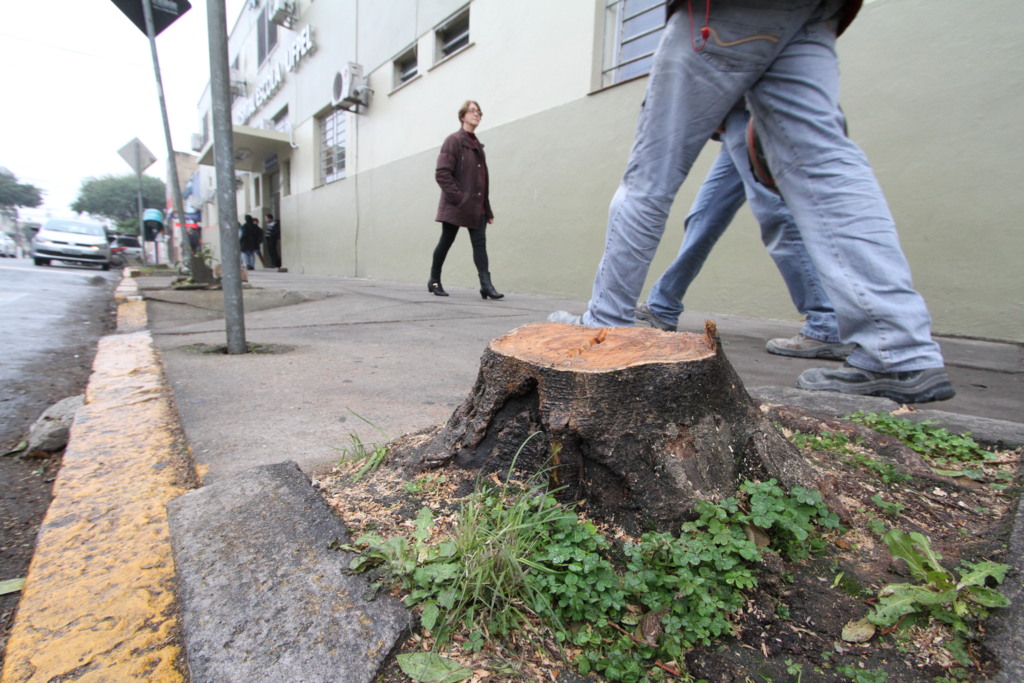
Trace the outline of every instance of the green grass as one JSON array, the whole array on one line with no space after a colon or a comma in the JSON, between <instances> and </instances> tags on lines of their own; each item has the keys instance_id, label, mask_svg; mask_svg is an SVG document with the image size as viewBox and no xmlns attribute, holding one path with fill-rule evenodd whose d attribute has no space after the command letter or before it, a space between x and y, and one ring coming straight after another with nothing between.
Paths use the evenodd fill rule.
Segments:
<instances>
[{"instance_id":1,"label":"green grass","mask_svg":"<svg viewBox=\"0 0 1024 683\"><path fill-rule=\"evenodd\" d=\"M969 434L954 434L932 421L915 422L887 413L859 411L844 417L865 425L881 433L893 436L916 452L937 464L944 464L950 462L965 463L980 463L998 459L995 454L983 448Z\"/></svg>"},{"instance_id":2,"label":"green grass","mask_svg":"<svg viewBox=\"0 0 1024 683\"><path fill-rule=\"evenodd\" d=\"M681 661L684 653L693 646L709 644L732 629L731 616L746 603L746 592L754 588L761 551L748 536L746 526L754 526L765 532L775 550L796 560L821 548L813 532L819 527L837 528L838 520L825 506L818 493L797 487L787 494L775 481L743 483L737 498L697 504L698 519L684 524L676 535L651 531L616 548L593 524L556 500L543 470L525 481L512 481L512 469L503 485L484 478L460 506L452 533L440 535L433 512L424 506L418 514L413 534L385 539L372 533L361 536L348 549L358 553L350 570L383 569L406 593L406 604L419 606L422 627L435 636L438 649L460 633L463 647L476 650L520 630L533 631L538 639L551 635L557 643L582 648L574 663L581 674L599 673L609 681L643 680L656 669L654 662ZM419 658L416 666L444 667L443 661Z\"/></svg>"},{"instance_id":3,"label":"green grass","mask_svg":"<svg viewBox=\"0 0 1024 683\"><path fill-rule=\"evenodd\" d=\"M357 433L351 432L349 436L351 445L343 450L342 462L362 462L363 464L356 474L352 478L353 483L358 483L363 477L379 468L387 458L389 451L387 443L364 443ZM370 421L350 409L351 413L380 433L387 440L387 434Z\"/></svg>"}]
</instances>

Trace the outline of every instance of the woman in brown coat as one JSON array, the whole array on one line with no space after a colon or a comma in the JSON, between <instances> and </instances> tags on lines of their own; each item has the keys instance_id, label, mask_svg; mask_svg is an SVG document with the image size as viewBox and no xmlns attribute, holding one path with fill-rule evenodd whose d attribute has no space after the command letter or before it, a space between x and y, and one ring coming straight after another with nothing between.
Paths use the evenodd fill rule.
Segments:
<instances>
[{"instance_id":1,"label":"woman in brown coat","mask_svg":"<svg viewBox=\"0 0 1024 683\"><path fill-rule=\"evenodd\" d=\"M496 291L491 282L486 247L486 226L494 221L489 202L489 180L483 144L477 139L474 132L481 122L482 113L479 104L474 101L466 101L459 110L460 130L448 136L443 143L436 165L435 178L442 191L436 221L442 223L442 234L433 254L428 290L438 296L448 296L441 284L441 272L446 256L456 237L460 226L468 229L473 251L473 258L480 280L480 293L482 298L501 299L504 295Z\"/></svg>"}]
</instances>

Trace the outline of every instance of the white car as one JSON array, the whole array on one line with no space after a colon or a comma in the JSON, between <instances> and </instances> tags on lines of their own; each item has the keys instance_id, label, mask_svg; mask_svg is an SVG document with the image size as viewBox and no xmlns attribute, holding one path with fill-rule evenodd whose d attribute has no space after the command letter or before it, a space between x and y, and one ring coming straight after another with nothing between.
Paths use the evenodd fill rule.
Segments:
<instances>
[{"instance_id":1,"label":"white car","mask_svg":"<svg viewBox=\"0 0 1024 683\"><path fill-rule=\"evenodd\" d=\"M17 245L14 239L8 233L0 232L0 257L8 258L17 258Z\"/></svg>"},{"instance_id":2,"label":"white car","mask_svg":"<svg viewBox=\"0 0 1024 683\"><path fill-rule=\"evenodd\" d=\"M81 220L49 219L39 230L31 241L31 255L36 266L48 266L52 259L69 263L98 265L104 270L109 270L111 266L110 258L111 254L104 226L100 224Z\"/></svg>"}]
</instances>

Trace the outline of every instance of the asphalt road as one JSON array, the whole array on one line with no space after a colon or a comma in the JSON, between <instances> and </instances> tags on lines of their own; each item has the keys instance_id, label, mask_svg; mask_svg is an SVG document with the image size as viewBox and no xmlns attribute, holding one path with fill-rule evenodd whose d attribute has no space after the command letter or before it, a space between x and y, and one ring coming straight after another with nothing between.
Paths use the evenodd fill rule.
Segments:
<instances>
[{"instance_id":1,"label":"asphalt road","mask_svg":"<svg viewBox=\"0 0 1024 683\"><path fill-rule=\"evenodd\" d=\"M120 272L104 272L93 268L61 266L35 267L29 259L0 258L0 580L24 577L35 547L36 531L50 503L52 477L58 464L57 458L24 458L6 454L25 438L31 426L48 407L65 398L83 393L90 377L98 339L115 328L113 291L120 279ZM0 596L0 665L10 624L19 597L17 593Z\"/></svg>"}]
</instances>

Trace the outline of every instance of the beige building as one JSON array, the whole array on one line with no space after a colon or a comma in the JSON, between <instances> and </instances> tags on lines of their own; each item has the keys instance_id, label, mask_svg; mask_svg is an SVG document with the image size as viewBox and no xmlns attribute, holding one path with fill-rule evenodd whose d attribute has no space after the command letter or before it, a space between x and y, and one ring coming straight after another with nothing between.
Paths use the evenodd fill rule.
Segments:
<instances>
[{"instance_id":1,"label":"beige building","mask_svg":"<svg viewBox=\"0 0 1024 683\"><path fill-rule=\"evenodd\" d=\"M439 227L433 220L440 194L432 175L441 141L458 127L457 110L466 98L479 101L486 116L477 132L487 149L495 220L487 235L494 283L514 301L516 292L587 299L602 250L608 205L625 165L646 81L646 69L664 14L662 3L652 0L250 0L236 21L229 37L239 215L274 213L281 218L283 263L291 271L422 283L424 291ZM889 198L917 286L928 301L937 334L1024 342L1024 288L1020 265L1024 250L1022 172L1024 165L1024 4L1018 0L870 0L840 42L844 105L853 138L865 149ZM746 208L722 240L687 296L687 309L706 313L797 320L780 277L760 242L756 225ZM200 103L202 128L193 141L205 170L193 183L192 201L203 209L204 238L217 245L209 96ZM671 262L681 240L683 218L719 145L710 143L679 194L647 285ZM477 287L468 238L462 234L451 251L442 280L448 289Z\"/></svg>"}]
</instances>

